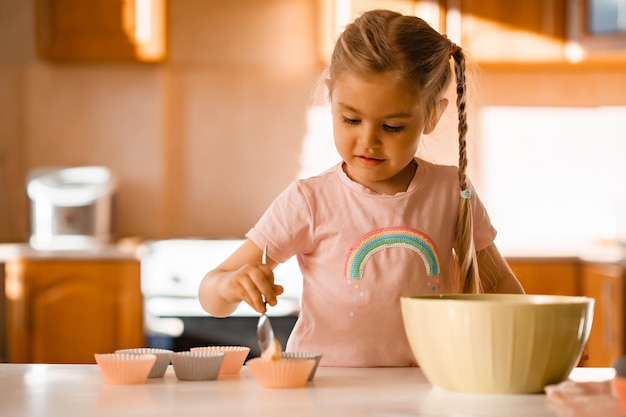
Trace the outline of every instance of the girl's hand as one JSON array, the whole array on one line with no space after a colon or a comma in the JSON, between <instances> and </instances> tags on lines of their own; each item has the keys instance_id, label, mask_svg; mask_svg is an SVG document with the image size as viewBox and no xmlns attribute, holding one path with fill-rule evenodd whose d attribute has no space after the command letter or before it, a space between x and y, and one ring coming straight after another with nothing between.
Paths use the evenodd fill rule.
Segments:
<instances>
[{"instance_id":1,"label":"girl's hand","mask_svg":"<svg viewBox=\"0 0 626 417\"><path fill-rule=\"evenodd\" d=\"M216 289L223 299L229 303L238 303L242 301L247 303L256 311L262 314L266 312L266 306L265 301L272 306L276 305L277 301L277 296L284 292L284 288L280 285L274 284L274 277L272 269L269 265L264 265L259 262L255 264L245 264L236 271L232 271L221 279L217 285Z\"/></svg>"},{"instance_id":2,"label":"girl's hand","mask_svg":"<svg viewBox=\"0 0 626 417\"><path fill-rule=\"evenodd\" d=\"M201 305L206 312L217 317L225 317L233 313L241 301L248 303L256 311L262 314L266 312L266 302L273 307L278 302L276 297L284 292L284 288L280 285L275 285L274 280L273 269L278 263L267 255L267 264L262 263L263 252L255 243L248 239L232 254L216 268L206 274L199 287L199 300Z\"/></svg>"}]
</instances>

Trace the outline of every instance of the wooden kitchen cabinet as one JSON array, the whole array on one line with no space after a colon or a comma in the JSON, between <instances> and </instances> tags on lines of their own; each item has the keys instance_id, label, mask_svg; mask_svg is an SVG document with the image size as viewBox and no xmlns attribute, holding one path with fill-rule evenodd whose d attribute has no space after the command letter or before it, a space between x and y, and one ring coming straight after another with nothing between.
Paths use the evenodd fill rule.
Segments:
<instances>
[{"instance_id":1,"label":"wooden kitchen cabinet","mask_svg":"<svg viewBox=\"0 0 626 417\"><path fill-rule=\"evenodd\" d=\"M507 2L499 0L447 0L448 9L455 8L460 11L460 31L461 35L460 44L469 51L474 58L481 62L563 62L566 40L567 0L528 0L517 2ZM458 28L451 27L447 29L453 34Z\"/></svg>"},{"instance_id":2,"label":"wooden kitchen cabinet","mask_svg":"<svg viewBox=\"0 0 626 417\"><path fill-rule=\"evenodd\" d=\"M15 259L6 262L5 290L7 301L7 357L9 362L32 363L95 363L94 353L108 353L121 348L140 347L144 345L142 302L139 261L130 259L90 260Z\"/></svg>"},{"instance_id":3,"label":"wooden kitchen cabinet","mask_svg":"<svg viewBox=\"0 0 626 417\"><path fill-rule=\"evenodd\" d=\"M577 258L508 258L507 262L522 285L527 294L567 295L579 295L579 263Z\"/></svg>"},{"instance_id":4,"label":"wooden kitchen cabinet","mask_svg":"<svg viewBox=\"0 0 626 417\"><path fill-rule=\"evenodd\" d=\"M586 263L582 267L582 283L581 294L595 299L594 315L592 328L587 347L589 358L583 365L593 367L610 367L616 359L626 354L625 337L624 302L626 301L624 279L624 268L618 264Z\"/></svg>"},{"instance_id":5,"label":"wooden kitchen cabinet","mask_svg":"<svg viewBox=\"0 0 626 417\"><path fill-rule=\"evenodd\" d=\"M36 0L36 36L39 55L43 58L53 60L84 60L117 61L160 62L166 58L165 26L166 14L166 0L127 1L115 0Z\"/></svg>"},{"instance_id":6,"label":"wooden kitchen cabinet","mask_svg":"<svg viewBox=\"0 0 626 417\"><path fill-rule=\"evenodd\" d=\"M625 314L626 290L624 269L622 265L615 263L604 263L581 261L576 258L510 258L506 260L528 294L568 295L589 297L595 299L593 324L586 349L589 359L582 361L581 366L592 367L610 367L617 358L626 354L626 325Z\"/></svg>"},{"instance_id":7,"label":"wooden kitchen cabinet","mask_svg":"<svg viewBox=\"0 0 626 417\"><path fill-rule=\"evenodd\" d=\"M325 18L324 37L321 41L324 46L322 56L329 56L337 36L336 28L344 26L366 10L378 7L388 8L407 14L414 14L427 20L439 30L468 51L472 58L481 63L526 63L565 62L565 48L567 43L568 7L568 0L528 0L511 2L499 0L385 0L381 6L381 0L353 0L345 5L335 0L324 0L322 14ZM337 10L343 10L346 17L345 21L335 21Z\"/></svg>"}]
</instances>

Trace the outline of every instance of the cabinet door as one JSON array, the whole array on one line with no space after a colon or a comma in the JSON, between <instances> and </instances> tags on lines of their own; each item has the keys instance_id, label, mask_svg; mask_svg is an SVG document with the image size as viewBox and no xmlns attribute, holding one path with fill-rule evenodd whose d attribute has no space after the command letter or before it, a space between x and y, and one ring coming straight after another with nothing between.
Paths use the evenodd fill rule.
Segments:
<instances>
[{"instance_id":1,"label":"cabinet door","mask_svg":"<svg viewBox=\"0 0 626 417\"><path fill-rule=\"evenodd\" d=\"M108 353L120 348L138 347L144 344L139 265L137 261L18 261L7 263L8 340L8 358L10 362L59 363L94 363L94 353Z\"/></svg>"},{"instance_id":2,"label":"cabinet door","mask_svg":"<svg viewBox=\"0 0 626 417\"><path fill-rule=\"evenodd\" d=\"M133 1L107 0L36 0L37 45L40 56L46 59L57 60L100 60L158 62L165 58L165 0Z\"/></svg>"},{"instance_id":3,"label":"cabinet door","mask_svg":"<svg viewBox=\"0 0 626 417\"><path fill-rule=\"evenodd\" d=\"M545 259L547 260L518 258L516 259L507 259L508 263L525 290L529 294L566 295L579 295L579 267L577 259L573 258L559 259Z\"/></svg>"},{"instance_id":4,"label":"cabinet door","mask_svg":"<svg viewBox=\"0 0 626 417\"><path fill-rule=\"evenodd\" d=\"M566 0L530 0L511 2L506 2L499 0L455 0L447 3L460 8L461 20L461 46L466 47L473 57L483 62L532 62L563 61L566 35Z\"/></svg>"},{"instance_id":5,"label":"cabinet door","mask_svg":"<svg viewBox=\"0 0 626 417\"><path fill-rule=\"evenodd\" d=\"M584 362L584 366L599 367L607 367L612 365L615 360L626 353L624 343L624 280L622 267L614 264L592 264L583 264L582 285L582 295L590 297L595 299L594 316L590 337L587 346L588 360Z\"/></svg>"}]
</instances>

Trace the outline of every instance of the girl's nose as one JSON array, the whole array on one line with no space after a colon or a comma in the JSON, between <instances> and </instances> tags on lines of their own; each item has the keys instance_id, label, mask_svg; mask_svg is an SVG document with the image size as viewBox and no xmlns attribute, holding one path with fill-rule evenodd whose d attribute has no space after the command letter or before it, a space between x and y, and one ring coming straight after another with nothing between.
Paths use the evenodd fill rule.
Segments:
<instances>
[{"instance_id":1,"label":"girl's nose","mask_svg":"<svg viewBox=\"0 0 626 417\"><path fill-rule=\"evenodd\" d=\"M378 137L378 133L375 128L364 126L361 132L359 139L359 144L366 148L376 148L380 142Z\"/></svg>"}]
</instances>

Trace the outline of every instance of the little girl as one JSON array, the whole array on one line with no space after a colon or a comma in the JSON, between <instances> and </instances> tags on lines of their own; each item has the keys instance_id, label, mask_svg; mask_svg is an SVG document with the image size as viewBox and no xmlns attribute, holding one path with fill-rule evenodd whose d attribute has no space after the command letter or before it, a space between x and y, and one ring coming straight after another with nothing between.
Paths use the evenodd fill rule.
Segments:
<instances>
[{"instance_id":1,"label":"little girl","mask_svg":"<svg viewBox=\"0 0 626 417\"><path fill-rule=\"evenodd\" d=\"M198 291L203 309L215 316L229 316L243 300L260 313L266 311L264 299L273 307L284 287L274 284L272 268L296 255L304 277L301 312L284 350L323 353L320 365L358 367L417 365L404 332L399 300L402 296L464 292L520 293L524 291L494 244L496 232L478 196L466 175L466 108L465 61L463 50L416 17L384 10L368 11L347 26L335 45L327 79L335 144L343 162L312 178L294 181L281 193L246 236L247 240L224 262L205 276ZM443 96L452 78L450 59L454 61L458 112L459 167L437 165L415 157L421 135L432 132L449 103ZM267 264L262 264L262 248L268 247Z\"/></svg>"}]
</instances>

